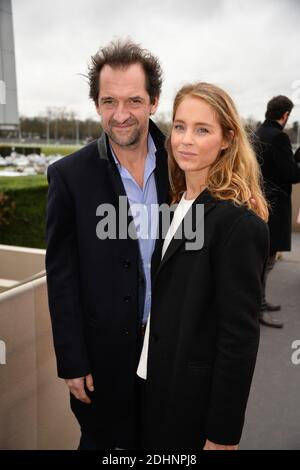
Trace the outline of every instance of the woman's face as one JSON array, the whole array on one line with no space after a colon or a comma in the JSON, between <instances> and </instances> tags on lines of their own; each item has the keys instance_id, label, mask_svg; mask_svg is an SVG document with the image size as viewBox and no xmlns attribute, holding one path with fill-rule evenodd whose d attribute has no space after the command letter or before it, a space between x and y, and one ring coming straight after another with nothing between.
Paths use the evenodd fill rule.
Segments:
<instances>
[{"instance_id":1,"label":"woman's face","mask_svg":"<svg viewBox=\"0 0 300 470\"><path fill-rule=\"evenodd\" d=\"M178 106L175 116L171 134L171 144L175 160L181 169L186 172L200 172L202 177L206 177L209 168L213 163L222 149L228 146L222 132L222 128L212 107L203 100L199 98L188 96Z\"/></svg>"}]
</instances>

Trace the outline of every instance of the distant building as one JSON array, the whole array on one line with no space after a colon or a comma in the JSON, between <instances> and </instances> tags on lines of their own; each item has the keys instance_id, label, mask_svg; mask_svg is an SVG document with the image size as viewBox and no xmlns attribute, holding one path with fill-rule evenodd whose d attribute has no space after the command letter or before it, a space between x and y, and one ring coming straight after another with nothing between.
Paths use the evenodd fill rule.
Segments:
<instances>
[{"instance_id":1,"label":"distant building","mask_svg":"<svg viewBox=\"0 0 300 470\"><path fill-rule=\"evenodd\" d=\"M0 0L0 130L16 130L19 126L19 119L17 95L16 73L14 43L12 11L12 4L11 0Z\"/></svg>"}]
</instances>

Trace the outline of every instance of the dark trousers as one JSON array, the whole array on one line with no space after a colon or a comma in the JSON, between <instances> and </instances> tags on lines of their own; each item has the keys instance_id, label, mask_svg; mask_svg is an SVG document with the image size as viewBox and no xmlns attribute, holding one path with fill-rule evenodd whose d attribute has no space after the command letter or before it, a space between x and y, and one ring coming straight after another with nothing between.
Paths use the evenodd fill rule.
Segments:
<instances>
[{"instance_id":1,"label":"dark trousers","mask_svg":"<svg viewBox=\"0 0 300 470\"><path fill-rule=\"evenodd\" d=\"M105 441L105 436L103 436L103 440L101 442L97 440L92 436L89 433L86 429L82 428L81 429L81 436L79 445L78 450L100 450L111 449L115 449L116 445L111 442Z\"/></svg>"},{"instance_id":2,"label":"dark trousers","mask_svg":"<svg viewBox=\"0 0 300 470\"><path fill-rule=\"evenodd\" d=\"M276 252L272 252L274 253L270 253L267 261L265 270L263 278L262 287L262 304L261 308L263 309L266 305L267 301L266 300L266 289L267 279L270 273L274 267L276 260Z\"/></svg>"},{"instance_id":3,"label":"dark trousers","mask_svg":"<svg viewBox=\"0 0 300 470\"><path fill-rule=\"evenodd\" d=\"M136 449L143 449L143 429L145 418L145 407L146 381L136 375L136 407L135 409L136 413L135 417L136 437ZM123 449L121 443L114 441L109 437L112 433L108 433L96 438L90 433L88 429L81 428L81 438L78 450L92 450ZM138 346L138 357L139 359L142 348L144 336L143 336L145 329L143 329Z\"/></svg>"},{"instance_id":4,"label":"dark trousers","mask_svg":"<svg viewBox=\"0 0 300 470\"><path fill-rule=\"evenodd\" d=\"M137 432L136 443L136 449L142 449L143 435L144 418L145 410L145 391L146 381L136 376L136 390L137 388L136 397L136 428ZM78 450L93 450L122 449L119 443L114 441L104 433L101 437L96 438L90 434L87 429L81 428L81 436L79 445Z\"/></svg>"}]
</instances>

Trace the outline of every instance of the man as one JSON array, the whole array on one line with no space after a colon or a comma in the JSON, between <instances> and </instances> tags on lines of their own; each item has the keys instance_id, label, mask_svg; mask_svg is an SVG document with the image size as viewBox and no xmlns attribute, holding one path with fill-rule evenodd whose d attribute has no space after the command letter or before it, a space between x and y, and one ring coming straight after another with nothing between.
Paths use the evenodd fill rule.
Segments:
<instances>
[{"instance_id":1,"label":"man","mask_svg":"<svg viewBox=\"0 0 300 470\"><path fill-rule=\"evenodd\" d=\"M163 135L149 118L157 109L162 83L162 72L158 60L147 51L128 41L115 41L93 56L89 70L90 95L102 120L103 134L98 140L92 142L82 149L52 165L48 168L47 247L46 264L49 302L59 377L64 378L70 391L71 405L81 427L80 449L138 448L139 429L138 388L136 372L142 343L144 327L150 307L151 296L150 263L155 239L137 239L127 236L103 236L99 222L103 204L109 204L116 210L116 219L122 223L125 214L120 214L119 196L126 197L126 210L140 203L149 211L151 204L166 202L168 190L167 164ZM126 214L126 229L136 220Z\"/></svg>"},{"instance_id":2,"label":"man","mask_svg":"<svg viewBox=\"0 0 300 470\"><path fill-rule=\"evenodd\" d=\"M264 287L260 319L261 323L267 326L279 328L283 327L283 323L271 315L270 312L280 310L280 305L273 305L266 301L266 285L267 277L274 266L277 252L286 251L291 251L291 198L292 184L300 182L300 168L294 157L288 135L283 131L293 107L292 101L285 96L280 95L273 98L267 103L266 119L256 132L258 139L256 143L256 148L258 159L260 163L263 177L266 196L270 205L269 227L270 231L270 253L265 272Z\"/></svg>"}]
</instances>

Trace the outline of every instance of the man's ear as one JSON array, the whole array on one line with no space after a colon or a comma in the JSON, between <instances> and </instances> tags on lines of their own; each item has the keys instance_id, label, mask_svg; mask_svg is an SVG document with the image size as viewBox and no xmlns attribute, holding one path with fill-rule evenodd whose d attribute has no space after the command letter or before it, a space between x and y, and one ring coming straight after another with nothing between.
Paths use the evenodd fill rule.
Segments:
<instances>
[{"instance_id":1,"label":"man's ear","mask_svg":"<svg viewBox=\"0 0 300 470\"><path fill-rule=\"evenodd\" d=\"M150 106L150 113L151 115L155 114L155 113L157 110L159 102L159 98L155 96L154 101Z\"/></svg>"},{"instance_id":2,"label":"man's ear","mask_svg":"<svg viewBox=\"0 0 300 470\"><path fill-rule=\"evenodd\" d=\"M98 104L96 105L95 106L97 114L101 117L101 113L99 105Z\"/></svg>"},{"instance_id":3,"label":"man's ear","mask_svg":"<svg viewBox=\"0 0 300 470\"><path fill-rule=\"evenodd\" d=\"M291 112L287 111L286 112L285 111L279 119L279 121L283 121L281 122L286 123L289 117L290 113Z\"/></svg>"}]
</instances>

